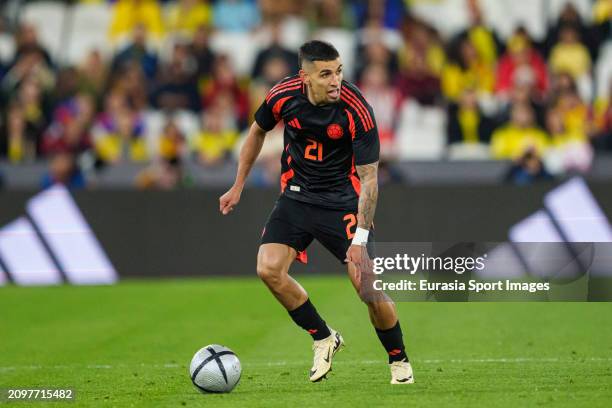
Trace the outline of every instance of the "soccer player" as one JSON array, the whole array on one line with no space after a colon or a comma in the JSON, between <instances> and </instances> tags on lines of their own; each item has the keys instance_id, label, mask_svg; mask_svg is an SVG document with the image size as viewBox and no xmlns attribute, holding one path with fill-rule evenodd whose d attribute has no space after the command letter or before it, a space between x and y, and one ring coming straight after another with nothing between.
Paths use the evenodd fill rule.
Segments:
<instances>
[{"instance_id":1,"label":"soccer player","mask_svg":"<svg viewBox=\"0 0 612 408\"><path fill-rule=\"evenodd\" d=\"M345 343L340 333L330 328L316 310L303 287L288 274L290 266L294 260L306 262L306 249L315 238L340 261L348 265L348 275L359 294L363 268L369 261L365 245L373 239L373 221L378 195L379 138L372 109L355 86L343 79L343 66L338 52L331 44L320 41L310 41L301 46L299 52L300 74L285 79L272 88L258 110L240 154L236 180L231 189L220 198L220 211L225 215L229 214L239 202L247 177L262 147L266 133L271 130L282 120L284 124L284 150L282 156L281 194L265 226L257 259L257 273L280 303L284 306L295 323L309 333L313 339L314 361L309 380L315 382L324 378L331 369L333 356ZM388 353L392 384L408 384L414 382L412 369L405 351L402 334L394 303L386 299L362 297L368 308L370 319L383 346Z\"/></svg>"}]
</instances>

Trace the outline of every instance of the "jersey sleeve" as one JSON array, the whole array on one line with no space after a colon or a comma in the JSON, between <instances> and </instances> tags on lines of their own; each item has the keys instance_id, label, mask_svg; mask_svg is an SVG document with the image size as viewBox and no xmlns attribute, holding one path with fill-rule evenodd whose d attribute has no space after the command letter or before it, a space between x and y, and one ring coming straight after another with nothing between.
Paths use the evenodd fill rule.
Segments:
<instances>
[{"instance_id":1,"label":"jersey sleeve","mask_svg":"<svg viewBox=\"0 0 612 408\"><path fill-rule=\"evenodd\" d=\"M255 113L255 120L259 126L261 128L266 131L272 130L276 125L280 119L277 115L274 114L272 108L265 99L261 105Z\"/></svg>"},{"instance_id":2,"label":"jersey sleeve","mask_svg":"<svg viewBox=\"0 0 612 408\"><path fill-rule=\"evenodd\" d=\"M355 165L364 165L373 163L379 161L380 149L379 135L372 109L369 105L366 105L367 113L362 109L360 117L355 124L355 136L352 141L354 157L355 157Z\"/></svg>"},{"instance_id":3,"label":"jersey sleeve","mask_svg":"<svg viewBox=\"0 0 612 408\"><path fill-rule=\"evenodd\" d=\"M255 120L260 127L266 131L271 131L282 118L282 110L285 103L292 98L294 92L302 87L302 83L300 78L296 76L286 78L271 88L263 102L255 114Z\"/></svg>"}]
</instances>

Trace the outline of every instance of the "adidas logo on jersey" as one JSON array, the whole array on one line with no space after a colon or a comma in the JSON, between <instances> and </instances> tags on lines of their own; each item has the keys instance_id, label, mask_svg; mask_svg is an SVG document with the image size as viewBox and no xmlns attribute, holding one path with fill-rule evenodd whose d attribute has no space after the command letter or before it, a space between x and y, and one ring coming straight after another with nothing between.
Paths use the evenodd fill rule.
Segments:
<instances>
[{"instance_id":1,"label":"adidas logo on jersey","mask_svg":"<svg viewBox=\"0 0 612 408\"><path fill-rule=\"evenodd\" d=\"M294 128L301 129L301 126L297 118L295 118L288 122L288 125Z\"/></svg>"}]
</instances>

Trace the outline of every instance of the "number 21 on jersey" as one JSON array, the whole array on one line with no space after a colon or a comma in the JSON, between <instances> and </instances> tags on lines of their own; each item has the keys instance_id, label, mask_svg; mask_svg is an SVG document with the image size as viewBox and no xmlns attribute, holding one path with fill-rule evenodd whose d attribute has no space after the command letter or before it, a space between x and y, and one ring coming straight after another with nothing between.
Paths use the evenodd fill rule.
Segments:
<instances>
[{"instance_id":1,"label":"number 21 on jersey","mask_svg":"<svg viewBox=\"0 0 612 408\"><path fill-rule=\"evenodd\" d=\"M323 145L315 140L311 139L307 139L309 143L304 152L304 157L309 160L318 161L322 161L323 157ZM314 154L313 152L314 149Z\"/></svg>"}]
</instances>

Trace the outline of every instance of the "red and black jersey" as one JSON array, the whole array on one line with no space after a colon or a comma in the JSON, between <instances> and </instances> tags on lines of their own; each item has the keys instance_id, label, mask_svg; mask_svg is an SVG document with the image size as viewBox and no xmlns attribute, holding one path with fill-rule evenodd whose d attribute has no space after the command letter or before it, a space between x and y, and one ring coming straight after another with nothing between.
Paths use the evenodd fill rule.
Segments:
<instances>
[{"instance_id":1,"label":"red and black jersey","mask_svg":"<svg viewBox=\"0 0 612 408\"><path fill-rule=\"evenodd\" d=\"M342 81L340 102L317 106L308 101L305 86L298 75L285 79L273 87L260 107L255 114L256 123L266 131L272 130L281 119L285 123L284 138L285 147L281 160L282 165L281 186L282 193L289 198L325 207L351 210L357 208L360 185L355 166L373 163L379 160L379 138L373 111L356 86L346 81Z\"/></svg>"}]
</instances>

